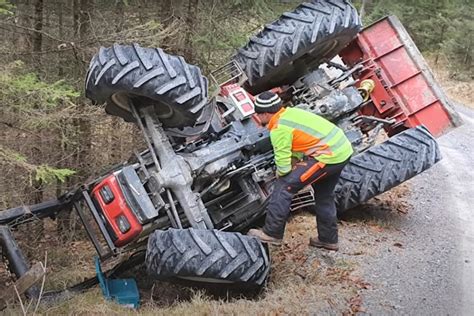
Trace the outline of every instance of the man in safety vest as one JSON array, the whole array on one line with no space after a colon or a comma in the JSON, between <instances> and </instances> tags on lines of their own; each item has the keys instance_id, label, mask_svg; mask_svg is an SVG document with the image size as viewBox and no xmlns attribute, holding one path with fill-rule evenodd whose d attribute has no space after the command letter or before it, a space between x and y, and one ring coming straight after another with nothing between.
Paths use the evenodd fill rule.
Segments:
<instances>
[{"instance_id":1,"label":"man in safety vest","mask_svg":"<svg viewBox=\"0 0 474 316\"><path fill-rule=\"evenodd\" d=\"M342 170L351 157L353 150L350 142L340 128L322 117L304 110L290 107L284 108L278 95L269 91L260 94L256 99L255 110L260 120L270 131L270 137L274 152L277 175L267 209L266 221L262 230L252 229L247 234L259 238L264 242L277 244L281 242L289 215L292 198L298 191L308 185L312 185L314 189L316 202L315 210L318 234L318 238L310 238L310 245L315 247L338 251L338 243L337 211L336 211L334 190Z\"/></svg>"}]
</instances>

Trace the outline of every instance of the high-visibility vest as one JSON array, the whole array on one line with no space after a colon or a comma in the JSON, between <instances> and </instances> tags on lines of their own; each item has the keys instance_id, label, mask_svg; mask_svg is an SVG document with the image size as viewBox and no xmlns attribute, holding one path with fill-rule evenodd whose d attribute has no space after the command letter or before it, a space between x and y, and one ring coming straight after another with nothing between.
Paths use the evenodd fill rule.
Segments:
<instances>
[{"instance_id":1,"label":"high-visibility vest","mask_svg":"<svg viewBox=\"0 0 474 316\"><path fill-rule=\"evenodd\" d=\"M313 157L319 161L326 164L337 164L345 161L352 155L353 151L351 144L341 129L329 121L320 116L298 108L283 108L273 115L268 125L270 132L270 138L274 150L275 162L277 167L277 171L281 176L290 172L292 167L291 158L296 157L300 158L304 155Z\"/></svg>"}]
</instances>

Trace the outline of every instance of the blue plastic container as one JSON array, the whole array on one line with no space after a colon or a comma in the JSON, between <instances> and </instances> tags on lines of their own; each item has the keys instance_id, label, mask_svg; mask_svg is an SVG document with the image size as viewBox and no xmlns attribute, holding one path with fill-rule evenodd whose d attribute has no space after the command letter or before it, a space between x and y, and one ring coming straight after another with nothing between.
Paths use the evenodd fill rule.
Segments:
<instances>
[{"instance_id":1,"label":"blue plastic container","mask_svg":"<svg viewBox=\"0 0 474 316\"><path fill-rule=\"evenodd\" d=\"M138 288L135 279L107 279L103 273L101 267L99 258L95 256L95 264L97 276L101 288L103 293L104 297L109 300L114 300L120 304L128 307L135 308L139 308L139 301L140 301Z\"/></svg>"}]
</instances>

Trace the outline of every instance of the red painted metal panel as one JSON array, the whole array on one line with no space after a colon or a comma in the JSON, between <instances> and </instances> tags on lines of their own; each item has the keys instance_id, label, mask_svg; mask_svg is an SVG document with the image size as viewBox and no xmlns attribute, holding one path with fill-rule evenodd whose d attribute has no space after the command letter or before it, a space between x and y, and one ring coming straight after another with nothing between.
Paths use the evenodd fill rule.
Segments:
<instances>
[{"instance_id":1,"label":"red painted metal panel","mask_svg":"<svg viewBox=\"0 0 474 316\"><path fill-rule=\"evenodd\" d=\"M387 77L388 81L395 85L399 84L415 75L420 73L420 71L409 56L404 48L400 47L379 58L378 63L382 69L391 70L395 70L390 72L384 71L384 75Z\"/></svg>"},{"instance_id":2,"label":"red painted metal panel","mask_svg":"<svg viewBox=\"0 0 474 316\"><path fill-rule=\"evenodd\" d=\"M359 80L372 79L375 83L375 88L371 95L371 102L360 112L364 113L377 112L372 114L385 118L393 118L397 121L393 126L386 128L389 134L395 134L405 128L410 128L421 124L426 126L434 136L439 136L451 127L460 125L461 121L443 92L435 80L426 63L406 31L396 17L389 16L367 27L359 34L357 39L342 52L341 56L345 63L351 66L361 62L364 67L358 77Z\"/></svg>"},{"instance_id":3,"label":"red painted metal panel","mask_svg":"<svg viewBox=\"0 0 474 316\"><path fill-rule=\"evenodd\" d=\"M359 38L361 42L364 42L364 47L370 48L370 54L375 57L382 56L390 52L395 48L403 45L398 36L397 35L396 31L392 28L390 24L386 23L382 20L366 28L359 34Z\"/></svg>"},{"instance_id":4,"label":"red painted metal panel","mask_svg":"<svg viewBox=\"0 0 474 316\"><path fill-rule=\"evenodd\" d=\"M402 101L408 113L406 114L410 115L414 114L419 111L425 107L429 106L438 100L429 86L424 79L421 74L407 80L400 84L396 85L392 87L396 92L396 94Z\"/></svg>"},{"instance_id":5,"label":"red painted metal panel","mask_svg":"<svg viewBox=\"0 0 474 316\"><path fill-rule=\"evenodd\" d=\"M451 123L448 116L445 113L443 105L438 101L437 101L429 106L423 108L418 112L408 117L409 126L413 126L422 125L426 126L430 131L445 131L451 127Z\"/></svg>"},{"instance_id":6,"label":"red painted metal panel","mask_svg":"<svg viewBox=\"0 0 474 316\"><path fill-rule=\"evenodd\" d=\"M138 236L143 229L141 225L126 201L117 179L114 175L110 175L97 185L92 191L92 195L99 204L110 226L113 230L118 239L113 242L118 247L124 246ZM108 186L115 197L111 202L107 204L102 197L100 191L104 186ZM117 220L120 216L124 216L128 221L130 225L130 229L126 232L122 233L118 225Z\"/></svg>"}]
</instances>

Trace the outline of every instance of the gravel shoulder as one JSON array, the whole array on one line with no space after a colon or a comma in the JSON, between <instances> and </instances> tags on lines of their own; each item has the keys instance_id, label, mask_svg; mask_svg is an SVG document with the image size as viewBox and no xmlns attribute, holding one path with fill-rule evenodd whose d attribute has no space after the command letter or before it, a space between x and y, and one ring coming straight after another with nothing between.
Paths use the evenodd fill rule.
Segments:
<instances>
[{"instance_id":1,"label":"gravel shoulder","mask_svg":"<svg viewBox=\"0 0 474 316\"><path fill-rule=\"evenodd\" d=\"M465 124L438 139L444 159L429 170L406 183L411 188L407 198L409 204L407 215L399 218L390 224L392 233L388 235L388 242L380 246L374 258L367 258L360 268L364 278L373 286L362 294L365 310L370 314L451 315L471 315L474 304L474 136L474 110L463 107L457 107ZM383 214L379 221L385 222Z\"/></svg>"}]
</instances>

